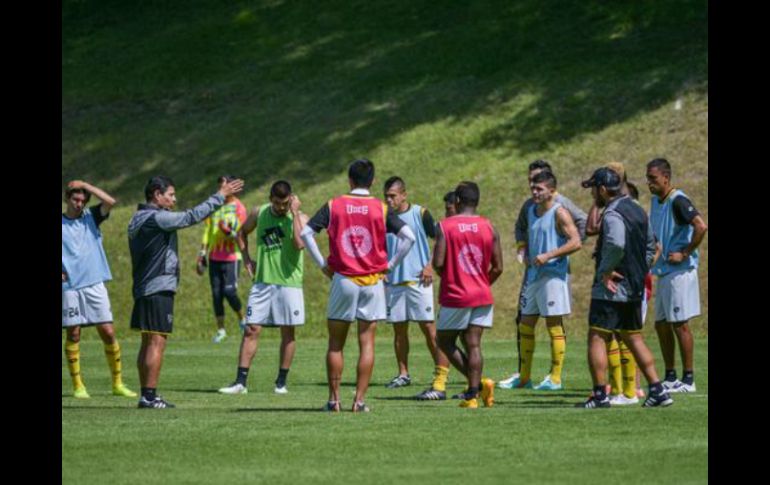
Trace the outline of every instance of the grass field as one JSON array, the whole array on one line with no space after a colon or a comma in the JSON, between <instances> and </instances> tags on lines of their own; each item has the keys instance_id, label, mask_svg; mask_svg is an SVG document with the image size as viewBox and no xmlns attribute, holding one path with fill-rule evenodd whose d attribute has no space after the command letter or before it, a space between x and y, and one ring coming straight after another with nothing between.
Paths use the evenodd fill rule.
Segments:
<instances>
[{"instance_id":1,"label":"grass field","mask_svg":"<svg viewBox=\"0 0 770 485\"><path fill-rule=\"evenodd\" d=\"M374 377L367 399L373 412L362 416L346 412L334 416L319 411L327 396L324 364L325 342L319 339L298 340L298 349L289 380L289 395L276 395L271 391L278 360L278 340L267 332L249 376L250 395L224 397L214 391L234 380L237 338L218 345L187 339L173 339L169 345L160 384L161 394L179 407L172 410L137 410L135 400L109 396L109 375L100 344L89 340L82 343L82 369L92 399L74 400L65 363L62 359L62 483L158 484L165 483L542 483L649 483L652 475L654 483L707 483L708 470L708 338L696 340L697 394L674 395L675 405L665 409L643 409L638 406L588 411L571 408L586 397L590 388L583 338L569 340L564 375L566 391L550 393L497 390L493 409L463 410L453 401L422 403L408 398L429 383L432 367L427 351L413 331L410 367L415 383L406 389L388 390L383 385L397 372L388 330L380 328ZM507 375L515 364L515 341L498 339L484 342L485 374L497 379ZM342 395L345 407L351 405L357 350L351 338L348 345ZM134 361L139 342L132 338L122 340L126 384L138 388ZM533 375L540 378L547 370L550 350L546 341L538 341ZM453 369L448 390L457 393L464 386ZM662 368L656 339L649 340L656 355L658 368Z\"/></svg>"},{"instance_id":2,"label":"grass field","mask_svg":"<svg viewBox=\"0 0 770 485\"><path fill-rule=\"evenodd\" d=\"M514 263L513 226L520 205L527 199L526 165L538 157L552 161L562 192L588 211L591 195L578 184L598 166L612 159L625 162L630 181L642 184L646 161L664 155L674 164L674 183L689 195L708 223L708 9L701 1L642 2L483 0L466 3L448 0L374 1L193 0L160 2L107 0L96 2L67 0L62 4L62 182L82 177L112 193L121 201L103 227L106 252L115 278L109 287L117 319L131 314L131 281L126 226L149 176L161 172L175 179L180 209L191 207L215 190L215 177L226 172L244 177L247 184L242 198L248 206L265 203L270 185L281 176L291 181L309 213L314 213L327 199L348 190L345 169L349 160L365 156L376 163L375 196L388 176L399 175L405 178L411 199L441 216L443 195L461 180L475 180L482 190L480 212L491 219L501 234L507 268L494 288L499 324L495 336L514 336L515 298L523 269ZM194 228L178 232L182 278L177 307L178 335L201 338L210 336L211 305L207 278L198 278L193 269L202 229ZM305 292L310 336L322 337L328 282L307 258ZM575 321L585 321L593 270L592 241L572 258ZM700 286L705 315L692 328L702 336L708 332L708 235L701 246ZM641 203L649 208L649 192L641 185ZM567 326L568 333L581 334L584 325ZM326 249L326 235L318 241Z\"/></svg>"}]
</instances>

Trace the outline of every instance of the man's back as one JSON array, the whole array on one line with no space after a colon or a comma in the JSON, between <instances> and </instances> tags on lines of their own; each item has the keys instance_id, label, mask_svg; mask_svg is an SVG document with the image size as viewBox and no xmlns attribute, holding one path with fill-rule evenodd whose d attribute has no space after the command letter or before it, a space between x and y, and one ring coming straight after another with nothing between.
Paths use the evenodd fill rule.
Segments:
<instances>
[{"instance_id":1,"label":"man's back","mask_svg":"<svg viewBox=\"0 0 770 485\"><path fill-rule=\"evenodd\" d=\"M488 274L494 248L494 230L491 224L486 218L476 215L457 215L445 219L439 223L446 243L445 265L441 279L439 301L443 306L459 308L493 304L493 301Z\"/></svg>"}]
</instances>

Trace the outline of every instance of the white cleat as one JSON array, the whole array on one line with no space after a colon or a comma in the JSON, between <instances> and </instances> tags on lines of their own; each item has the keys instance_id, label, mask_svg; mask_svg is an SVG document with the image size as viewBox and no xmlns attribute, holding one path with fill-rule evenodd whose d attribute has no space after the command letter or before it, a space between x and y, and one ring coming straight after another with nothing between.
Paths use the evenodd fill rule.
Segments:
<instances>
[{"instance_id":1,"label":"white cleat","mask_svg":"<svg viewBox=\"0 0 770 485\"><path fill-rule=\"evenodd\" d=\"M227 336L226 331L223 329L219 329L215 335L212 340L212 342L217 344L222 342Z\"/></svg>"},{"instance_id":2,"label":"white cleat","mask_svg":"<svg viewBox=\"0 0 770 485\"><path fill-rule=\"evenodd\" d=\"M287 386L279 387L276 386L274 390L275 393L278 394L287 394L288 392Z\"/></svg>"},{"instance_id":3,"label":"white cleat","mask_svg":"<svg viewBox=\"0 0 770 485\"><path fill-rule=\"evenodd\" d=\"M696 388L695 383L691 384L687 384L678 380L677 383L671 387L667 389L667 393L696 393Z\"/></svg>"},{"instance_id":4,"label":"white cleat","mask_svg":"<svg viewBox=\"0 0 770 485\"><path fill-rule=\"evenodd\" d=\"M621 406L637 404L639 403L639 399L637 397L629 398L622 394L611 397L610 402L612 406Z\"/></svg>"},{"instance_id":5,"label":"white cleat","mask_svg":"<svg viewBox=\"0 0 770 485\"><path fill-rule=\"evenodd\" d=\"M239 394L247 394L248 392L247 388L241 384L235 383L230 386L222 388L218 390L219 393L232 395Z\"/></svg>"}]
</instances>

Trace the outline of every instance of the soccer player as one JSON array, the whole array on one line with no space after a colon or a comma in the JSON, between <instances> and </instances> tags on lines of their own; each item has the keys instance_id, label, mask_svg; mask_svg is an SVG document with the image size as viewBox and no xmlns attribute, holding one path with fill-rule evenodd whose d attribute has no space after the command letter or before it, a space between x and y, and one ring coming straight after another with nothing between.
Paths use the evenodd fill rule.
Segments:
<instances>
[{"instance_id":1,"label":"soccer player","mask_svg":"<svg viewBox=\"0 0 770 485\"><path fill-rule=\"evenodd\" d=\"M104 191L86 182L76 180L70 182L65 192L66 211L62 216L62 327L66 329L65 352L74 389L73 394L75 398L90 398L80 372L80 351L79 346L81 327L95 326L104 346L105 355L111 371L113 395L135 397L136 393L128 389L122 382L121 350L115 335L109 295L103 282L112 280L110 269L103 246L100 226L109 216L112 207L117 201ZM101 200L99 204L86 208L92 194Z\"/></svg>"},{"instance_id":2,"label":"soccer player","mask_svg":"<svg viewBox=\"0 0 770 485\"><path fill-rule=\"evenodd\" d=\"M700 314L700 302L698 274L699 254L697 250L707 231L707 225L688 197L681 191L671 185L671 165L666 159L658 158L647 163L647 183L652 194L650 219L660 252L652 270L658 281L655 303L655 321L666 370L664 385L670 392L695 392L693 356L693 338L687 322ZM675 345L674 334L679 344L683 368L683 375L681 381L677 379L675 364Z\"/></svg>"},{"instance_id":3,"label":"soccer player","mask_svg":"<svg viewBox=\"0 0 770 485\"><path fill-rule=\"evenodd\" d=\"M237 313L241 327L244 325L244 316L242 308L242 304L237 292L238 277L240 269L241 254L236 241L238 232L246 219L246 208L236 195L231 195L226 198L224 205L216 211L204 221L204 230L201 247L197 262L196 269L198 275L202 275L208 264L209 273L217 331L212 340L215 344L222 342L227 336L224 324L225 318L224 300L226 299L233 311ZM236 179L231 175L223 175L218 178L217 182L219 186Z\"/></svg>"},{"instance_id":4,"label":"soccer player","mask_svg":"<svg viewBox=\"0 0 770 485\"><path fill-rule=\"evenodd\" d=\"M482 378L483 364L481 341L484 329L493 327L493 300L491 286L503 272L503 262L499 235L490 221L476 213L480 198L479 186L472 182L463 182L456 187L458 213L441 221L436 236L433 261L434 268L441 278L439 300L441 305L437 327L439 346L455 367L467 378L468 387L460 403L462 408L478 408L479 393L485 406L490 408L494 403L494 380ZM465 352L455 345L460 336Z\"/></svg>"},{"instance_id":5,"label":"soccer player","mask_svg":"<svg viewBox=\"0 0 770 485\"><path fill-rule=\"evenodd\" d=\"M517 258L519 262L528 265L532 263L527 260L527 213L535 203L531 196L524 203L521 208L515 226L515 237L517 248ZM519 295L518 309L516 318L517 334L518 372L514 373L507 378L499 382L498 387L506 389L516 388L520 386L521 358L521 335L520 326L522 317L521 310L525 304L523 300L526 289L527 273L525 269ZM581 242L585 241L586 224L587 216L575 203L557 191L554 196L556 202L562 205L570 214L577 228L580 235ZM550 163L544 160L536 160L528 165L528 181L530 185L533 177L543 171L549 171L553 173Z\"/></svg>"},{"instance_id":6,"label":"soccer player","mask_svg":"<svg viewBox=\"0 0 770 485\"><path fill-rule=\"evenodd\" d=\"M531 187L534 205L530 205L527 216L527 259L529 263L527 268L525 291L522 299L520 332L521 336L521 372L516 388L532 388L531 375L535 345L535 327L539 317L544 317L551 342L551 371L534 389L539 390L563 390L561 375L566 347L562 317L571 313L570 294L568 270L569 264L568 256L581 248L580 235L567 209L555 201L557 182L555 175L549 171L542 171L532 178Z\"/></svg>"},{"instance_id":7,"label":"soccer player","mask_svg":"<svg viewBox=\"0 0 770 485\"><path fill-rule=\"evenodd\" d=\"M374 340L377 321L386 318L386 306L383 277L400 263L414 244L415 236L406 224L382 202L371 196L369 190L374 180L375 168L371 161L362 159L350 163L348 175L351 192L328 201L309 221L302 232L302 238L314 261L332 282L327 310L329 338L326 363L329 388L329 396L325 409L332 412L339 412L341 407L339 389L344 364L343 351L350 324L358 319L359 358L353 412L369 412L364 400L374 366ZM329 259L324 260L313 236L325 228L329 237ZM391 260L387 259L386 232L396 234L398 238L398 250Z\"/></svg>"},{"instance_id":8,"label":"soccer player","mask_svg":"<svg viewBox=\"0 0 770 485\"><path fill-rule=\"evenodd\" d=\"M222 205L227 196L241 192L244 181L237 179L223 184L216 193L194 208L181 212L171 212L176 204L175 186L170 178L163 176L153 176L145 186L146 203L140 204L128 224L128 236L132 267L134 305L131 320L131 328L141 332L141 344L137 359L137 364L141 385L141 397L138 403L139 408L162 409L176 407L156 393L167 337L173 332L173 312L174 298L179 282L179 264L177 246L177 230L199 223Z\"/></svg>"},{"instance_id":9,"label":"soccer player","mask_svg":"<svg viewBox=\"0 0 770 485\"><path fill-rule=\"evenodd\" d=\"M446 381L449 369L449 362L437 346L434 320L431 253L427 238L435 238L435 221L427 209L416 204L409 203L405 182L400 177L394 176L389 178L384 185L384 195L390 211L398 216L415 234L416 242L402 262L391 271L386 280L385 289L387 305L387 322L393 324L394 332L394 347L399 373L386 387L396 388L410 385L411 381L408 369L408 356L409 350L408 321L417 321L424 336L435 365L433 384L415 397L419 400L446 400ZM387 238L388 257L392 258L397 250L398 240L396 236L388 233Z\"/></svg>"},{"instance_id":10,"label":"soccer player","mask_svg":"<svg viewBox=\"0 0 770 485\"><path fill-rule=\"evenodd\" d=\"M287 378L295 352L295 327L305 324L305 316L303 290L303 260L302 251L305 247L300 235L308 219L300 210L301 202L293 192L289 182L281 180L274 183L270 190L269 203L254 208L249 215L238 236L239 244L247 268L254 281L248 298L246 328L241 342L235 383L218 391L224 394L247 394L247 380L250 366L256 353L262 327L280 327L281 337L278 375L275 381L274 393L287 394ZM251 260L248 250L248 235L256 229L256 261Z\"/></svg>"},{"instance_id":11,"label":"soccer player","mask_svg":"<svg viewBox=\"0 0 770 485\"><path fill-rule=\"evenodd\" d=\"M642 334L641 303L644 296L644 280L655 253L654 237L644 210L627 196L621 194L622 181L619 174L605 167L596 170L590 179L583 182L583 187L591 187L594 200L599 208L605 208L601 223L601 228L597 244L596 267L589 312L588 361L594 387L590 398L576 406L584 408L605 408L611 406L606 390L607 358L607 343L614 332L618 332L623 342L627 345L649 384L649 395L642 406L646 407L667 406L673 403L660 381L656 372L652 354L646 345Z\"/></svg>"}]
</instances>

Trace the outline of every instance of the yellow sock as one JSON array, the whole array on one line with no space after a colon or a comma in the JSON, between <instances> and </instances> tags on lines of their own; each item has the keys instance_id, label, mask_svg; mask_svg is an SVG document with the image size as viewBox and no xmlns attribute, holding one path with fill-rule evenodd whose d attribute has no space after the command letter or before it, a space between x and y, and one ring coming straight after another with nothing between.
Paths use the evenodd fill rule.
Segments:
<instances>
[{"instance_id":1,"label":"yellow sock","mask_svg":"<svg viewBox=\"0 0 770 485\"><path fill-rule=\"evenodd\" d=\"M521 340L520 345L521 361L520 382L525 383L530 380L535 344L535 328L524 324L520 324L520 334Z\"/></svg>"},{"instance_id":2,"label":"yellow sock","mask_svg":"<svg viewBox=\"0 0 770 485\"><path fill-rule=\"evenodd\" d=\"M629 348L625 344L621 342L619 346L620 350L620 357L623 379L623 393L625 397L632 398L636 396L636 364L633 356Z\"/></svg>"},{"instance_id":3,"label":"yellow sock","mask_svg":"<svg viewBox=\"0 0 770 485\"><path fill-rule=\"evenodd\" d=\"M65 340L65 354L67 359L69 372L71 376L74 389L85 387L81 377L80 368L80 359L79 343Z\"/></svg>"},{"instance_id":4,"label":"yellow sock","mask_svg":"<svg viewBox=\"0 0 770 485\"><path fill-rule=\"evenodd\" d=\"M117 340L112 344L104 344L104 350L107 361L111 371L113 388L114 387L122 384L122 374L121 353L119 344Z\"/></svg>"},{"instance_id":5,"label":"yellow sock","mask_svg":"<svg viewBox=\"0 0 770 485\"><path fill-rule=\"evenodd\" d=\"M439 366L435 366L434 374L434 378L432 386L433 390L445 392L446 388L446 385L449 369L448 367Z\"/></svg>"},{"instance_id":6,"label":"yellow sock","mask_svg":"<svg viewBox=\"0 0 770 485\"><path fill-rule=\"evenodd\" d=\"M551 377L551 381L555 384L560 384L566 346L566 340L563 327L561 325L549 326L548 329L551 341L551 358L552 358L550 375Z\"/></svg>"},{"instance_id":7,"label":"yellow sock","mask_svg":"<svg viewBox=\"0 0 770 485\"><path fill-rule=\"evenodd\" d=\"M610 342L606 344L608 356L608 367L610 379L610 383L612 387L612 394L619 394L623 388L623 376L621 366L621 359L618 341L613 338Z\"/></svg>"}]
</instances>

